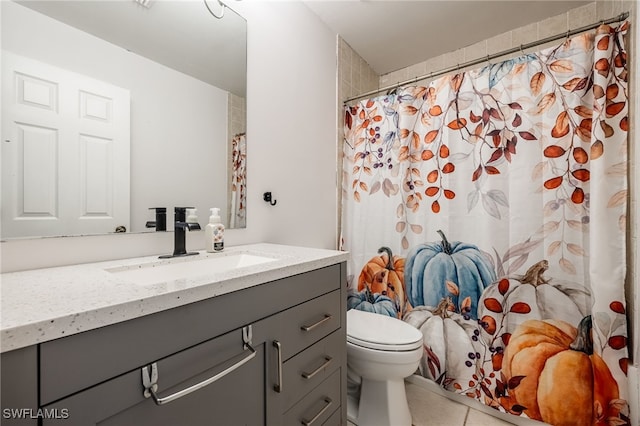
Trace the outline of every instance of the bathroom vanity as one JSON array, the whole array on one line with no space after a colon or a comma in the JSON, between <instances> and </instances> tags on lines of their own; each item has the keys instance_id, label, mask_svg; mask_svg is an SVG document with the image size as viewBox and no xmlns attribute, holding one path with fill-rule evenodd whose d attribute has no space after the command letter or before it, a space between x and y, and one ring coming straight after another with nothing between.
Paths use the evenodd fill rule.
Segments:
<instances>
[{"instance_id":1,"label":"bathroom vanity","mask_svg":"<svg viewBox=\"0 0 640 426\"><path fill-rule=\"evenodd\" d=\"M39 415L43 425L246 425L340 425L346 423L346 253L266 244L228 248L221 254L191 256L199 259L180 259L170 262L147 258L2 274L2 425L37 425ZM179 269L188 267L187 278L173 278L163 281L162 276L179 275ZM193 262L209 264L211 272ZM38 298L36 294L48 292L48 296Z\"/></svg>"}]
</instances>

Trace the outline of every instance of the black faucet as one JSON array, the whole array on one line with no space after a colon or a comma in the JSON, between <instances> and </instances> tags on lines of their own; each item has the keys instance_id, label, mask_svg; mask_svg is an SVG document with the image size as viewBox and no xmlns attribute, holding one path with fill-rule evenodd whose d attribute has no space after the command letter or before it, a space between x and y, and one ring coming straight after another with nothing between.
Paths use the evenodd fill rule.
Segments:
<instances>
[{"instance_id":1,"label":"black faucet","mask_svg":"<svg viewBox=\"0 0 640 426\"><path fill-rule=\"evenodd\" d=\"M166 231L166 207L155 207L153 208L148 208L151 210L155 210L155 221L147 221L145 225L146 228L154 228L158 231Z\"/></svg>"},{"instance_id":2,"label":"black faucet","mask_svg":"<svg viewBox=\"0 0 640 426\"><path fill-rule=\"evenodd\" d=\"M172 255L163 255L158 257L163 258L169 258L181 256L197 255L199 252L186 252L186 237L185 230L200 230L201 228L199 224L195 222L186 222L186 210L193 207L175 207L174 217L175 215L174 228L174 251Z\"/></svg>"}]
</instances>

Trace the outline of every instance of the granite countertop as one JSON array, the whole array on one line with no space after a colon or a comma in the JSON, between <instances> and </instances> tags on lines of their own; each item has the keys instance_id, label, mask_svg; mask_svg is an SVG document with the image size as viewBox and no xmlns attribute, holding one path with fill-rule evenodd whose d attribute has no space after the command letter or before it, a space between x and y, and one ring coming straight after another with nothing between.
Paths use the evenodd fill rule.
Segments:
<instances>
[{"instance_id":1,"label":"granite countertop","mask_svg":"<svg viewBox=\"0 0 640 426\"><path fill-rule=\"evenodd\" d=\"M179 260L190 261L202 257L216 257L243 253L276 258L266 263L186 278L148 284L136 284L117 274L108 271L132 269L144 263L159 262L158 256L153 256L1 274L0 289L0 353L67 336L195 302L345 261L349 255L345 252L261 243L225 248L224 252L212 254L203 252L198 256L190 256Z\"/></svg>"}]
</instances>

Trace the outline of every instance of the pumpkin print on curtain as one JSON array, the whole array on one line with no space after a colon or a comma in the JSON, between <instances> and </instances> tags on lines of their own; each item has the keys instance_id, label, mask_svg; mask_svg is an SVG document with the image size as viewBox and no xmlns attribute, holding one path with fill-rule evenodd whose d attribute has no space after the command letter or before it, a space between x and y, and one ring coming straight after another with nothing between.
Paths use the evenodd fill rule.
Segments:
<instances>
[{"instance_id":1,"label":"pumpkin print on curtain","mask_svg":"<svg viewBox=\"0 0 640 426\"><path fill-rule=\"evenodd\" d=\"M231 188L230 228L241 228L246 227L246 137L245 133L235 134L232 140L231 165Z\"/></svg>"},{"instance_id":2,"label":"pumpkin print on curtain","mask_svg":"<svg viewBox=\"0 0 640 426\"><path fill-rule=\"evenodd\" d=\"M597 30L568 39L558 46L432 81L428 86L400 87L395 93L363 101L345 108L345 126L342 248L349 251L350 308L368 310L399 318L423 331L424 355L418 372L451 392L468 396L501 411L557 425L629 425L627 370L628 357L624 291L626 234L628 98L627 57L624 42L629 23L614 26L602 25Z\"/></svg>"}]
</instances>

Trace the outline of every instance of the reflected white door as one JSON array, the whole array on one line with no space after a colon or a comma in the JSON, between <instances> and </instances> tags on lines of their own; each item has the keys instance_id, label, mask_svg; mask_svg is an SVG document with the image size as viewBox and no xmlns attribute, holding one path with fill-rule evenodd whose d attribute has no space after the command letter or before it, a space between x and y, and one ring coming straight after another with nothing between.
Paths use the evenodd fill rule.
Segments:
<instances>
[{"instance_id":1,"label":"reflected white door","mask_svg":"<svg viewBox=\"0 0 640 426\"><path fill-rule=\"evenodd\" d=\"M130 96L127 90L27 58L2 51L2 228L0 234L3 238L106 233L113 232L120 225L130 229L129 216L130 194L129 177L130 155Z\"/></svg>"}]
</instances>

